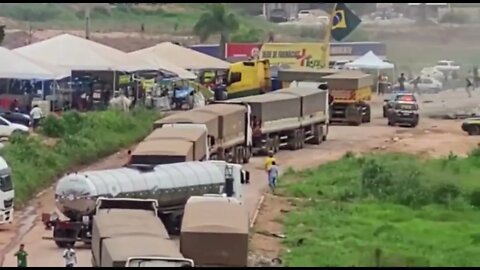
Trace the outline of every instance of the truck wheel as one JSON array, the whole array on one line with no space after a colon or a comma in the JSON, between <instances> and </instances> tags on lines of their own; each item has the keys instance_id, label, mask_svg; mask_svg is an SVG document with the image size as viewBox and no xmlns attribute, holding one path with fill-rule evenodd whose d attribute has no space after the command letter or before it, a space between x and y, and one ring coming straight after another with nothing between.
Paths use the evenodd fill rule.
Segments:
<instances>
[{"instance_id":1,"label":"truck wheel","mask_svg":"<svg viewBox=\"0 0 480 270\"><path fill-rule=\"evenodd\" d=\"M323 129L321 125L318 124L313 126L313 137L310 141L310 143L315 144L317 145L321 143L323 139Z\"/></svg>"},{"instance_id":2,"label":"truck wheel","mask_svg":"<svg viewBox=\"0 0 480 270\"><path fill-rule=\"evenodd\" d=\"M302 129L300 129L299 132L299 149L300 149L304 148L305 144L305 131Z\"/></svg>"},{"instance_id":3,"label":"truck wheel","mask_svg":"<svg viewBox=\"0 0 480 270\"><path fill-rule=\"evenodd\" d=\"M288 138L288 148L291 150L296 150L296 144L297 140L296 139L297 135L297 131L295 130L293 131L292 131Z\"/></svg>"},{"instance_id":4,"label":"truck wheel","mask_svg":"<svg viewBox=\"0 0 480 270\"><path fill-rule=\"evenodd\" d=\"M56 238L71 238L76 239L76 233L74 230L70 230L60 229L54 228L53 233L53 237ZM55 240L55 244L60 248L65 248L69 245L73 247L75 243L75 241L59 241Z\"/></svg>"},{"instance_id":5,"label":"truck wheel","mask_svg":"<svg viewBox=\"0 0 480 270\"><path fill-rule=\"evenodd\" d=\"M325 124L324 126L321 126L322 134L323 134L322 137L322 141L326 141L327 139L327 138L329 131L329 124Z\"/></svg>"},{"instance_id":6,"label":"truck wheel","mask_svg":"<svg viewBox=\"0 0 480 270\"><path fill-rule=\"evenodd\" d=\"M279 152L280 148L280 139L279 135L275 135L273 138L273 152L275 153Z\"/></svg>"},{"instance_id":7,"label":"truck wheel","mask_svg":"<svg viewBox=\"0 0 480 270\"><path fill-rule=\"evenodd\" d=\"M235 148L235 161L234 163L238 164L242 164L244 157L243 158L244 151L242 146L240 146Z\"/></svg>"},{"instance_id":8,"label":"truck wheel","mask_svg":"<svg viewBox=\"0 0 480 270\"><path fill-rule=\"evenodd\" d=\"M251 153L252 153L250 148L248 147L244 147L243 150L244 150L243 163L245 164L249 163L249 159L251 158Z\"/></svg>"},{"instance_id":9,"label":"truck wheel","mask_svg":"<svg viewBox=\"0 0 480 270\"><path fill-rule=\"evenodd\" d=\"M363 117L362 122L365 123L370 123L371 121L371 109L369 105L365 105L365 115L363 115Z\"/></svg>"},{"instance_id":10,"label":"truck wheel","mask_svg":"<svg viewBox=\"0 0 480 270\"><path fill-rule=\"evenodd\" d=\"M480 127L478 126L470 126L467 132L470 136L479 135L480 135Z\"/></svg>"},{"instance_id":11,"label":"truck wheel","mask_svg":"<svg viewBox=\"0 0 480 270\"><path fill-rule=\"evenodd\" d=\"M387 116L386 109L387 108L383 107L383 118L386 118Z\"/></svg>"}]
</instances>

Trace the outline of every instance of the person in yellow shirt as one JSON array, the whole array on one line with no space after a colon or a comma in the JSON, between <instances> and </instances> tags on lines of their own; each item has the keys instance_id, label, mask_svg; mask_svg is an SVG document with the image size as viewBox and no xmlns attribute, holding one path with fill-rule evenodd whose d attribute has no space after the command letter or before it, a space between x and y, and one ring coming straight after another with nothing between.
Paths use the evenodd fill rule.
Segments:
<instances>
[{"instance_id":1,"label":"person in yellow shirt","mask_svg":"<svg viewBox=\"0 0 480 270\"><path fill-rule=\"evenodd\" d=\"M273 152L270 151L268 154L268 157L265 159L264 164L265 171L268 173L272 165L272 162L276 161L275 156L274 158Z\"/></svg>"}]
</instances>

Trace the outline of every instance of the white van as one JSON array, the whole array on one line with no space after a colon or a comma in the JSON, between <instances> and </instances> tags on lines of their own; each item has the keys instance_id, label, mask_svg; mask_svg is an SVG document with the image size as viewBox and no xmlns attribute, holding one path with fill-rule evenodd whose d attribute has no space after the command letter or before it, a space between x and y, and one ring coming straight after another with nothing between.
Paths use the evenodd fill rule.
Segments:
<instances>
[{"instance_id":1,"label":"white van","mask_svg":"<svg viewBox=\"0 0 480 270\"><path fill-rule=\"evenodd\" d=\"M14 205L14 192L13 183L11 177L11 171L6 162L1 156L0 158L0 225L6 223L10 223L13 221Z\"/></svg>"}]
</instances>

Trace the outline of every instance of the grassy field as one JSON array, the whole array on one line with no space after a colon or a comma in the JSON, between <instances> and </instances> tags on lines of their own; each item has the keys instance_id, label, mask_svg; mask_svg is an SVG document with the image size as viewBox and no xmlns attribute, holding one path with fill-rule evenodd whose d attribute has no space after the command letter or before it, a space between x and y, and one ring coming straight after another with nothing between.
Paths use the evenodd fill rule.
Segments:
<instances>
[{"instance_id":1,"label":"grassy field","mask_svg":"<svg viewBox=\"0 0 480 270\"><path fill-rule=\"evenodd\" d=\"M206 8L205 4L190 3L188 4L173 4L161 6L149 7L128 7L121 5L114 7L107 5L101 5L92 7L90 14L92 31L109 32L121 31L122 32L140 32L141 24L144 24L146 34L191 34L193 26ZM25 22L30 21L36 29L84 29L85 25L85 11L83 7L66 4L49 3L49 4L22 3L16 4L8 3L10 4L0 4L0 16L12 19L19 22L19 26L24 27ZM248 28L267 29L273 28L276 26L262 19L248 16L233 10L229 10L237 16L241 25Z\"/></svg>"},{"instance_id":2,"label":"grassy field","mask_svg":"<svg viewBox=\"0 0 480 270\"><path fill-rule=\"evenodd\" d=\"M15 198L16 206L21 206L30 199L38 192L52 184L59 176L79 165L89 164L101 158L114 153L124 147L129 146L145 137L152 130L152 124L159 116L156 112L143 109L138 109L131 113L125 113L111 110L100 112L90 112L86 114L79 114L75 112L67 112L60 118L49 116L43 121L41 135L37 137L20 135L11 137L7 146L0 151L1 156L5 158L12 170L12 177L15 187ZM48 137L50 141L56 140L54 144L47 144Z\"/></svg>"},{"instance_id":3,"label":"grassy field","mask_svg":"<svg viewBox=\"0 0 480 270\"><path fill-rule=\"evenodd\" d=\"M402 154L388 154L377 156L356 157L349 155L338 161L321 166L317 169L300 172L289 172L281 180L283 194L307 199L305 203L287 215L284 221L287 238L284 243L290 252L283 255L287 266L476 266L480 264L480 257L476 256L480 251L480 230L478 226L480 219L480 149L476 149L468 158L461 158L451 155L443 159L421 160L416 157ZM302 179L294 184L292 179Z\"/></svg>"}]
</instances>

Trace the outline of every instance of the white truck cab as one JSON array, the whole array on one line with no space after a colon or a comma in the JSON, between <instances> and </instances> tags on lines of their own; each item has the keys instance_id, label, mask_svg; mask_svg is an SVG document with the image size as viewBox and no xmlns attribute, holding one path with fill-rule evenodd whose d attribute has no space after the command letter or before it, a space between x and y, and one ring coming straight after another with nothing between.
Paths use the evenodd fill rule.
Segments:
<instances>
[{"instance_id":1,"label":"white truck cab","mask_svg":"<svg viewBox=\"0 0 480 270\"><path fill-rule=\"evenodd\" d=\"M225 188L227 197L233 197L240 201L243 201L243 191L242 184L249 181L249 172L243 169L241 165L232 163L228 163L224 161L218 160L210 160L209 162L215 164L221 171L225 176ZM231 179L231 186L229 187L229 183L228 179ZM233 194L228 194L230 188Z\"/></svg>"},{"instance_id":2,"label":"white truck cab","mask_svg":"<svg viewBox=\"0 0 480 270\"><path fill-rule=\"evenodd\" d=\"M0 156L0 225L6 223L10 223L13 221L14 205L14 190L13 183L11 177L11 171L8 165L4 159Z\"/></svg>"}]
</instances>

